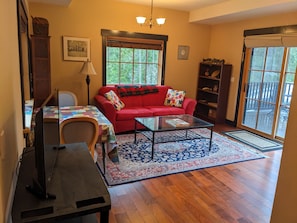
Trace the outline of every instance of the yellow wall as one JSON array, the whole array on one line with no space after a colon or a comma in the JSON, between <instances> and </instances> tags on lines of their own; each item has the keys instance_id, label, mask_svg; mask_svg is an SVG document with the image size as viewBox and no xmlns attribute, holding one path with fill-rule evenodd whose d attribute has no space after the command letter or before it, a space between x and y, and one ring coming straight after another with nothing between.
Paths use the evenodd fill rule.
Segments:
<instances>
[{"instance_id":1,"label":"yellow wall","mask_svg":"<svg viewBox=\"0 0 297 223\"><path fill-rule=\"evenodd\" d=\"M77 0L73 0L69 7L52 6L40 4L30 4L30 12L33 17L43 17L49 20L49 34L51 37L51 56L52 88L67 89L77 93L79 104L87 104L87 90L85 80L85 76L78 74L82 66L82 62L64 61L62 55L62 36L86 37L91 39L91 59L97 72L99 75L91 76L90 93L91 100L97 91L102 84L102 40L100 30L105 29L168 35L166 71L165 84L170 85L177 89L186 89L188 97L195 97L198 63L203 57L207 56L209 44L209 38L210 28L206 26L191 24L188 23L188 13L173 10L155 9L153 14L156 16L161 15L167 18L166 24L161 27L141 27L136 22L135 17L141 14L149 16L150 12L150 8L133 4L129 4L111 0L88 0L88 2ZM177 53L178 45L188 45L190 48L189 60L177 60Z\"/></svg>"},{"instance_id":2,"label":"yellow wall","mask_svg":"<svg viewBox=\"0 0 297 223\"><path fill-rule=\"evenodd\" d=\"M139 27L135 22L135 16L144 13L149 14L149 8L141 6L116 2L112 0L91 0L85 1L73 0L69 8L63 7L34 4L30 4L30 15L48 18L50 24L51 46L51 53L52 85L61 89L68 89L74 91L78 96L80 104L86 104L86 92L85 77L77 75L83 63L78 62L62 61L62 35L81 37L87 37L91 39L91 58L99 75L91 77L91 95L93 96L101 85L101 43L100 28L169 35L166 68L166 84L171 85L176 88L187 90L189 96L195 97L198 64L203 58L210 57L223 58L234 66L233 73L234 81L231 86L228 118L232 120L234 111L239 73L243 38L242 34L244 29L248 29L284 25L297 24L296 13L285 14L281 15L218 25L210 27L206 26L189 24L187 13L170 10L158 9L154 11L157 17L160 13L168 19L163 27L155 27L151 30L146 27ZM0 162L0 222L4 222L4 215L7 209L8 197L19 151L21 151L23 144L22 135L19 68L18 55L16 10L15 1L5 0L1 4L0 18L1 28L6 31L1 33L0 47L1 51L0 58L1 69L0 82L1 107L0 112L0 134L3 129L5 134L0 139L0 149L1 153ZM297 123L295 112L291 112L289 122L277 192L273 213L272 222L279 222L278 218L291 222L296 219L294 207L297 199L296 180L296 155L294 127ZM190 51L189 60L177 60L177 45L190 45ZM293 95L292 104L293 111L297 109L297 96L296 90ZM5 155L3 159L3 150Z\"/></svg>"},{"instance_id":3,"label":"yellow wall","mask_svg":"<svg viewBox=\"0 0 297 223\"><path fill-rule=\"evenodd\" d=\"M0 222L6 222L4 221L6 211L10 209L7 206L10 194L13 178L18 157L18 151L21 151L23 146L22 131L21 97L20 90L20 80L18 54L17 20L16 9L16 1L5 0L0 2L0 26L2 30L0 37L0 65L1 69L0 80L0 96L1 100L0 119L0 135L3 134L0 138Z\"/></svg>"}]
</instances>

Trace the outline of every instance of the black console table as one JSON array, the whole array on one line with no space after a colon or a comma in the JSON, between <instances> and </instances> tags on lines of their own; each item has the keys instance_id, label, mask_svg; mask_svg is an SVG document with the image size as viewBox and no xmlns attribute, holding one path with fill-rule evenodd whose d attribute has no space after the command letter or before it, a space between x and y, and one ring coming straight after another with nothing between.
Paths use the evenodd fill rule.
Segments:
<instances>
[{"instance_id":1,"label":"black console table","mask_svg":"<svg viewBox=\"0 0 297 223\"><path fill-rule=\"evenodd\" d=\"M34 149L23 154L14 199L12 210L12 217L13 223L24 222L63 222L69 219L76 219L82 216L89 215L95 213L100 212L100 222L108 222L108 217L111 206L110 195L91 156L85 143L77 143L73 144L65 144L66 148L59 150L53 171L52 179L48 187L49 192L56 195L56 199L50 200L40 200L26 190L26 185L32 184L32 173L34 169ZM55 155L58 150L48 149L51 156Z\"/></svg>"}]
</instances>

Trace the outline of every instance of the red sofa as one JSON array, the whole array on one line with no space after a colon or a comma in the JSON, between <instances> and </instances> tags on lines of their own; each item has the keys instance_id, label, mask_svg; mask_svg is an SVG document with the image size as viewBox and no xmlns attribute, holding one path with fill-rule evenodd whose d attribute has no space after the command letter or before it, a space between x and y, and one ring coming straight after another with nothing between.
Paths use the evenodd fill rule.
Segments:
<instances>
[{"instance_id":1,"label":"red sofa","mask_svg":"<svg viewBox=\"0 0 297 223\"><path fill-rule=\"evenodd\" d=\"M138 95L133 94L124 96L119 92L119 86L104 86L99 89L98 94L94 97L95 101L95 104L98 108L109 120L113 124L115 132L116 133L124 132L134 130L135 124L134 117L144 117L157 116L170 115L189 114L193 115L197 101L193 99L185 97L182 104L182 107L176 107L164 105L164 102L168 89L173 89L168 86L154 86L154 91L145 91L146 86L137 86L137 90L144 90L141 92L145 92ZM116 110L113 105L104 95L106 93L110 91L111 89L116 93L119 98L125 105L121 110Z\"/></svg>"}]
</instances>

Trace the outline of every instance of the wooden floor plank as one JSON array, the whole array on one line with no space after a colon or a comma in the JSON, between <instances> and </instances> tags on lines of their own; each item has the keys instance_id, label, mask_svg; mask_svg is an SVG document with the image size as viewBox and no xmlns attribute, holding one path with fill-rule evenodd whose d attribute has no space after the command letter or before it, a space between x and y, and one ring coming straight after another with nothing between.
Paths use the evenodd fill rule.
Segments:
<instances>
[{"instance_id":1,"label":"wooden floor plank","mask_svg":"<svg viewBox=\"0 0 297 223\"><path fill-rule=\"evenodd\" d=\"M111 196L112 207L110 213L109 223L137 223L141 222L154 223L185 223L228 223L232 222L247 223L269 223L274 197L282 151L278 150L265 153L268 157L264 159L243 162L222 166L192 171L160 177L108 188ZM228 131L234 128L223 125L215 128L216 131Z\"/></svg>"}]
</instances>

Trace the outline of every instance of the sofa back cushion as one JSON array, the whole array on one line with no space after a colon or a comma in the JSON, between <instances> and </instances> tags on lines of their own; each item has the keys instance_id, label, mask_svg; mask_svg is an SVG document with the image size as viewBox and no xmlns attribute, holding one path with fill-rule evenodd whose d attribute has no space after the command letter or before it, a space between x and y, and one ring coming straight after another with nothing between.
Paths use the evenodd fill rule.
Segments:
<instances>
[{"instance_id":1,"label":"sofa back cushion","mask_svg":"<svg viewBox=\"0 0 297 223\"><path fill-rule=\"evenodd\" d=\"M100 88L98 93L103 96L105 96L103 95L111 90L112 90L118 95L120 99L125 105L125 107L132 107L153 106L159 106L164 105L164 102L166 94L168 89L171 89L171 87L162 85L163 86L146 87L145 85L142 89L140 85L140 89L136 89L134 93L132 92L131 88L122 89L123 87L119 91L119 86L109 85L111 86L103 86ZM142 92L138 95L134 95L138 92ZM120 96L120 93L125 96ZM132 96L127 96L126 95L130 94ZM135 86L130 86L133 87L137 87Z\"/></svg>"},{"instance_id":2,"label":"sofa back cushion","mask_svg":"<svg viewBox=\"0 0 297 223\"><path fill-rule=\"evenodd\" d=\"M164 86L157 86L158 92L159 93L152 93L146 94L142 96L143 106L160 106L164 105L165 95L166 97L167 91L168 89L172 89L171 88L170 86L166 86L162 85Z\"/></svg>"},{"instance_id":3,"label":"sofa back cushion","mask_svg":"<svg viewBox=\"0 0 297 223\"><path fill-rule=\"evenodd\" d=\"M105 93L110 91L111 90L112 90L117 94L120 99L125 105L125 107L141 107L142 105L142 100L141 96L133 96L135 95L129 96L125 96L121 97L118 90L118 87L116 86L110 85L112 86L102 86L99 90L99 94L104 96Z\"/></svg>"}]
</instances>

